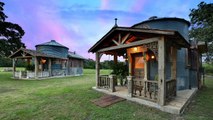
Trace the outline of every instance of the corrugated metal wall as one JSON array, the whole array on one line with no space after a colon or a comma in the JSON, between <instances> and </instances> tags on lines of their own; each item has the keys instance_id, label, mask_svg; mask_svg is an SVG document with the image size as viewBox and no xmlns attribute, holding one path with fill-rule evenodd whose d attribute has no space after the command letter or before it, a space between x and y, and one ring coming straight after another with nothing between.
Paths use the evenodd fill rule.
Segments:
<instances>
[{"instance_id":1,"label":"corrugated metal wall","mask_svg":"<svg viewBox=\"0 0 213 120\"><path fill-rule=\"evenodd\" d=\"M50 55L57 56L55 57L67 58L68 54L68 49L63 47L53 46L37 46L36 49L37 51Z\"/></svg>"}]
</instances>

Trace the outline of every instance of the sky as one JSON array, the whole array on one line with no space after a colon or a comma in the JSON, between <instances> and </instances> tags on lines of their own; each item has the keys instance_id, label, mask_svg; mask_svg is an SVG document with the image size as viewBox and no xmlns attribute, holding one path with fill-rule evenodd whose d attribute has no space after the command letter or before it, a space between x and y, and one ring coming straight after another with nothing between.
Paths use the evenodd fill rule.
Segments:
<instances>
[{"instance_id":1,"label":"sky","mask_svg":"<svg viewBox=\"0 0 213 120\"><path fill-rule=\"evenodd\" d=\"M152 16L165 17L179 17L184 19L189 20L190 9L197 8L197 6L202 0L0 0L5 3L4 12L8 17L6 21L12 22L18 24L22 27L25 32L25 34L22 39L22 42L26 45L28 49L35 49L35 45L47 42L51 40L55 40L61 44L67 46L69 49L69 51L74 51L82 56L86 58L90 58L94 59L95 55L91 53L88 53L89 48L91 47L114 26L115 21L114 20L116 17L118 20L118 26L122 26L129 27L135 24L145 20ZM106 61L113 58L110 56L105 56ZM212 0L203 0L208 3L212 2Z\"/></svg>"}]
</instances>

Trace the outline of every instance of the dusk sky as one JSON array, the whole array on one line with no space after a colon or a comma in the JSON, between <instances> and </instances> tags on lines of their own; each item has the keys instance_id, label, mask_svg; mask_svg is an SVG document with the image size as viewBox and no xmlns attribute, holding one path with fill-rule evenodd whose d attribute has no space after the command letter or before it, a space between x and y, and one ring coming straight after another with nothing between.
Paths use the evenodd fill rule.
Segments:
<instances>
[{"instance_id":1,"label":"dusk sky","mask_svg":"<svg viewBox=\"0 0 213 120\"><path fill-rule=\"evenodd\" d=\"M53 39L62 44L68 47L70 51L75 51L86 58L94 58L94 54L88 53L88 49L92 46L104 35L114 26L114 18L118 18L118 26L124 26L129 27L139 22L146 20L151 16L166 17L179 17L184 19L189 20L188 16L191 8L197 8L197 5L203 0L0 0L5 3L4 10L5 13L8 17L7 21L19 24L24 30L25 34L22 40L29 49L35 49L35 45L47 42ZM206 3L209 3L213 0L205 0Z\"/></svg>"}]
</instances>

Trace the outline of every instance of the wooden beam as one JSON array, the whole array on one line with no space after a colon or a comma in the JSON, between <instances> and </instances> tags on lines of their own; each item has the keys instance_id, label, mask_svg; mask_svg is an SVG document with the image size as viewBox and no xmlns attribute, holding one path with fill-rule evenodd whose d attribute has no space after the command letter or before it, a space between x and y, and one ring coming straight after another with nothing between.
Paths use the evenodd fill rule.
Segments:
<instances>
[{"instance_id":1,"label":"wooden beam","mask_svg":"<svg viewBox=\"0 0 213 120\"><path fill-rule=\"evenodd\" d=\"M112 41L117 45L120 45L118 42L113 39Z\"/></svg>"},{"instance_id":2,"label":"wooden beam","mask_svg":"<svg viewBox=\"0 0 213 120\"><path fill-rule=\"evenodd\" d=\"M130 34L129 32L122 40L121 44L124 44L129 36Z\"/></svg>"},{"instance_id":3,"label":"wooden beam","mask_svg":"<svg viewBox=\"0 0 213 120\"><path fill-rule=\"evenodd\" d=\"M14 58L21 59L32 58L32 56L19 56L17 57Z\"/></svg>"},{"instance_id":4,"label":"wooden beam","mask_svg":"<svg viewBox=\"0 0 213 120\"><path fill-rule=\"evenodd\" d=\"M165 105L166 89L165 72L166 72L165 67L165 46L166 48L165 44L165 40L164 37L160 37L162 38L158 41L158 85L159 89L158 94L158 104L163 105L161 106Z\"/></svg>"},{"instance_id":5,"label":"wooden beam","mask_svg":"<svg viewBox=\"0 0 213 120\"><path fill-rule=\"evenodd\" d=\"M124 31L133 32L148 33L160 34L165 35L175 35L175 31L170 31L160 30L146 29L139 29L131 28L127 28L119 27L121 28L116 28L116 30Z\"/></svg>"},{"instance_id":6,"label":"wooden beam","mask_svg":"<svg viewBox=\"0 0 213 120\"><path fill-rule=\"evenodd\" d=\"M125 44L117 46L110 47L104 48L99 50L98 52L104 52L114 50L126 48L128 48L140 45L144 44L158 41L160 38L161 37L153 37L155 38L150 38L142 40L141 40L127 44Z\"/></svg>"}]
</instances>

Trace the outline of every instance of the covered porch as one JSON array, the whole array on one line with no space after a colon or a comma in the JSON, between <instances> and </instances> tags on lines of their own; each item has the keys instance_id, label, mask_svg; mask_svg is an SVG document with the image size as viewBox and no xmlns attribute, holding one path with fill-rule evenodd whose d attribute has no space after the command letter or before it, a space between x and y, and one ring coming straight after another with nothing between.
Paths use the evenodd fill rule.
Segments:
<instances>
[{"instance_id":1,"label":"covered porch","mask_svg":"<svg viewBox=\"0 0 213 120\"><path fill-rule=\"evenodd\" d=\"M158 107L167 105L169 101L174 100L177 96L177 90L176 86L177 82L177 74L176 76L177 69L176 65L177 55L177 50L183 48L187 48L191 45L176 31L165 30L147 29L143 29L120 27L114 27L88 51L96 53L96 85L95 89L99 91L110 90L112 94L116 93L120 90L124 96L133 99L141 100L146 101L147 105L152 106L151 103ZM114 63L117 64L117 56L123 56L126 61L128 68L128 75L126 75L127 81L126 87L122 87L122 90L116 86L117 76L115 75L100 75L100 59L103 54L112 55L114 56Z\"/></svg>"},{"instance_id":2,"label":"covered porch","mask_svg":"<svg viewBox=\"0 0 213 120\"><path fill-rule=\"evenodd\" d=\"M64 76L66 73L66 69L67 59L63 58L59 58L41 53L37 51L23 48L21 48L9 57L13 59L13 78L18 79L38 79L50 77L55 76ZM19 59L21 59L25 61L26 63L26 67L24 71L16 71L16 61ZM56 62L57 62L60 61L63 63L62 67L64 68L58 71L51 69L57 67L57 65L52 64Z\"/></svg>"}]
</instances>

